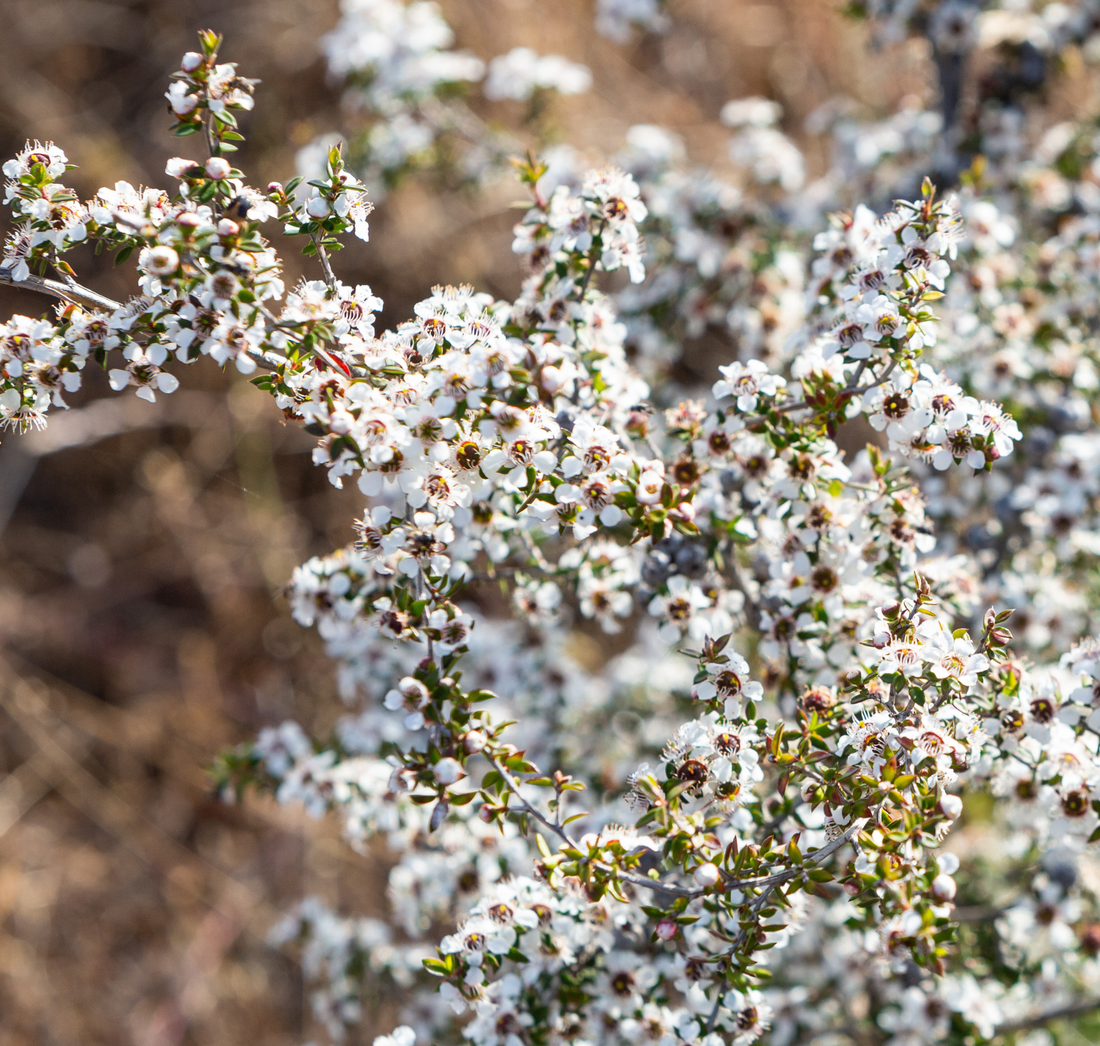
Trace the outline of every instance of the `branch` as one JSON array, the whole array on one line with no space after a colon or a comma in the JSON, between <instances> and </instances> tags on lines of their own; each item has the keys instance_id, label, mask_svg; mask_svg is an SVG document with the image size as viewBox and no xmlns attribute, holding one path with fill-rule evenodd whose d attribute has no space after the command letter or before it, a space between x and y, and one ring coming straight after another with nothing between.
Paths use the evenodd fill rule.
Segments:
<instances>
[{"instance_id":1,"label":"branch","mask_svg":"<svg viewBox=\"0 0 1100 1046\"><path fill-rule=\"evenodd\" d=\"M1041 1026L1053 1021L1078 1017L1100 1009L1100 997L1094 999L1071 1004L1026 1018L997 1025L994 1034L998 1036Z\"/></svg>"},{"instance_id":2,"label":"branch","mask_svg":"<svg viewBox=\"0 0 1100 1046\"><path fill-rule=\"evenodd\" d=\"M857 383L866 361L860 361L860 366L851 382L837 393L837 400L845 396L853 396L862 395L884 384L890 377L897 365L897 360L891 360L889 365L877 380L861 387ZM782 414L804 409L811 410L816 409L814 405L802 400L785 403L771 408L773 412ZM767 419L763 415L752 419L746 423L746 428L763 425Z\"/></svg>"},{"instance_id":3,"label":"branch","mask_svg":"<svg viewBox=\"0 0 1100 1046\"><path fill-rule=\"evenodd\" d=\"M315 234L310 233L310 237L316 251L317 256L321 264L326 284L329 288L334 290L337 282L326 250Z\"/></svg>"},{"instance_id":4,"label":"branch","mask_svg":"<svg viewBox=\"0 0 1100 1046\"><path fill-rule=\"evenodd\" d=\"M817 850L807 853L805 864L793 866L767 876L740 880L726 878L723 883L723 892L749 887L764 888L764 898L777 886L799 875L807 864L817 864L837 851L851 839L866 822L866 818L853 821L842 835ZM500 775L512 794L516 796L525 811L570 847L576 850L580 848L564 828L552 821L535 808L520 792L521 785L497 759L483 751L485 758ZM639 876L619 874L620 881L685 898L692 899L708 894L713 888L688 889Z\"/></svg>"},{"instance_id":5,"label":"branch","mask_svg":"<svg viewBox=\"0 0 1100 1046\"><path fill-rule=\"evenodd\" d=\"M748 879L724 879L723 891L755 887L765 889L765 897L777 886L795 877L806 867L816 865L834 853L850 840L863 826L865 819L853 822L840 837L828 843L820 849L807 854L804 864L792 866L767 876ZM640 876L619 874L619 881L690 899L701 897L713 892L714 888L705 889L701 888L689 889Z\"/></svg>"},{"instance_id":6,"label":"branch","mask_svg":"<svg viewBox=\"0 0 1100 1046\"><path fill-rule=\"evenodd\" d=\"M1018 904L1016 900L1000 906L965 906L955 908L951 917L952 921L958 923L977 923L995 919Z\"/></svg>"},{"instance_id":7,"label":"branch","mask_svg":"<svg viewBox=\"0 0 1100 1046\"><path fill-rule=\"evenodd\" d=\"M500 775L513 795L519 800L524 810L557 836L567 845L574 849L579 849L577 842L567 833L563 827L556 824L541 813L522 795L519 783L497 759L483 751L486 759Z\"/></svg>"},{"instance_id":8,"label":"branch","mask_svg":"<svg viewBox=\"0 0 1100 1046\"><path fill-rule=\"evenodd\" d=\"M602 247L602 237L607 225L607 219L601 219L599 227L593 235L593 241L589 251L588 260L588 267L580 287L577 297L580 302L584 301L585 295L593 277L597 262L596 253L597 243Z\"/></svg>"},{"instance_id":9,"label":"branch","mask_svg":"<svg viewBox=\"0 0 1100 1046\"><path fill-rule=\"evenodd\" d=\"M87 307L113 312L122 308L124 304L98 293L75 282L63 282L31 275L22 280L14 280L11 267L0 267L0 285L32 291ZM261 367L274 371L285 362L285 358L276 353L257 349L249 349L246 354Z\"/></svg>"},{"instance_id":10,"label":"branch","mask_svg":"<svg viewBox=\"0 0 1100 1046\"><path fill-rule=\"evenodd\" d=\"M73 303L111 311L115 311L122 308L122 304L75 283L66 283L31 275L22 280L14 280L11 267L0 267L0 285L33 291L51 296Z\"/></svg>"}]
</instances>

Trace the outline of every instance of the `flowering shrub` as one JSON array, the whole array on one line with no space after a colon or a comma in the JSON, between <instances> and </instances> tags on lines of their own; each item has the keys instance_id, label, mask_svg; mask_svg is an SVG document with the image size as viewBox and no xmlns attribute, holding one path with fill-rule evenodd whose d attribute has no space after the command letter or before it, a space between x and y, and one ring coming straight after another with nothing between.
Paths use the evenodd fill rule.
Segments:
<instances>
[{"instance_id":1,"label":"flowering shrub","mask_svg":"<svg viewBox=\"0 0 1100 1046\"><path fill-rule=\"evenodd\" d=\"M293 615L327 640L350 708L330 738L313 739L289 721L222 758L218 782L227 799L256 786L318 814L337 811L355 848L381 835L399 856L389 876L392 923L343 917L307 899L272 934L301 944L318 1017L336 1040L361 1019L361 980L381 978L408 990L408 1021L377 1044L729 1043L819 1041L976 1043L1100 1006L1097 840L1100 836L1100 643L1090 639L1097 544L1097 137L1084 124L1047 129L1039 147L988 143L947 195L916 170L964 171L949 95L905 146L882 147L882 128L835 124L836 168L805 190L805 166L772 101L739 98L722 110L745 187L681 168L682 146L659 127L634 127L614 165L555 173L531 154L515 163L530 198L512 245L526 276L514 302L464 287L435 287L394 330L376 331L377 295L340 282L330 257L348 234L367 240L373 187L408 173L440 137L462 130L487 174L503 144L449 93L485 72L479 60L450 50L451 32L431 4L359 0L327 42L329 61L370 115L354 171L338 144L310 146L304 176L256 190L230 161L256 85L218 58L220 39L205 32L166 92L176 132L197 148L167 165L175 192L118 184L83 202L62 182L70 166L58 146L35 142L3 167L13 219L0 277L62 299L53 314L11 317L0 329L0 415L11 430L43 426L92 362L148 400L178 387L172 370L206 356L236 367L318 440L313 459L337 486L354 481L365 500L352 545L297 568L288 589ZM514 51L489 63L487 94L517 100L586 89L584 67ZM82 242L137 261L137 294L120 304L82 286L63 256ZM710 388L683 390L672 375L683 339L711 327L737 335L739 349ZM260 230L274 220L315 259L321 278L284 288L278 254ZM600 3L597 19L611 33L664 24L658 4ZM941 32L958 4L946 2L921 24L885 4L867 12L898 31ZM576 640L586 626L633 637L623 654L586 661ZM996 799L981 842L951 833L971 800ZM489 583L506 594L512 616L487 613ZM884 189L912 189L908 198L876 210Z\"/></svg>"}]
</instances>

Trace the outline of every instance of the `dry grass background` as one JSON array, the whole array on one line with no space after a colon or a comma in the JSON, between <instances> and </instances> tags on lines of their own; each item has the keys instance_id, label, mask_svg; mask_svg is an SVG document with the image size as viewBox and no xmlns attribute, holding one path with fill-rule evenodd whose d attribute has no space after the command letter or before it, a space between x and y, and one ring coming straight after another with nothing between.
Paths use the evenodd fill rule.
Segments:
<instances>
[{"instance_id":1,"label":"dry grass background","mask_svg":"<svg viewBox=\"0 0 1100 1046\"><path fill-rule=\"evenodd\" d=\"M0 847L0 1046L295 1044L312 1031L297 967L263 943L277 912L308 892L362 914L381 914L385 855L365 861L342 846L334 829L260 799L230 808L212 798L204 768L218 751L291 714L321 730L339 714L330 668L315 637L290 622L279 591L296 562L349 541L360 498L333 489L309 461L310 438L281 424L275 406L237 377L200 364L183 374L184 390L154 406L109 392L101 374L90 379L75 410L38 437L6 437L0 450ZM241 164L259 185L292 172L294 150L317 133L340 127L339 98L326 82L316 42L338 17L333 0L0 0L0 153L8 157L29 137L56 140L81 167L71 178L85 196L118 179L164 185L164 161L181 147L166 134L165 78L205 25L228 34L224 57L263 80ZM928 59L916 43L869 56L861 30L842 21L830 0L678 0L673 33L621 49L593 35L589 0L451 0L442 4L463 45L486 57L523 43L588 63L595 73L595 90L556 109L560 136L596 154L613 152L634 121L675 126L699 160L720 158L725 138L715 119L723 101L760 92L785 103L790 129L829 95L845 93L874 112L889 113L904 94L931 95ZM519 285L508 251L511 185L476 201L410 185L375 212L371 243L339 257L344 279L369 282L387 300L386 321L399 320L433 282L469 280L505 296ZM104 293L125 297L129 277L88 256L77 271ZM46 303L26 293L7 291L2 312L41 313ZM484 112L501 120L516 115L502 104Z\"/></svg>"}]
</instances>

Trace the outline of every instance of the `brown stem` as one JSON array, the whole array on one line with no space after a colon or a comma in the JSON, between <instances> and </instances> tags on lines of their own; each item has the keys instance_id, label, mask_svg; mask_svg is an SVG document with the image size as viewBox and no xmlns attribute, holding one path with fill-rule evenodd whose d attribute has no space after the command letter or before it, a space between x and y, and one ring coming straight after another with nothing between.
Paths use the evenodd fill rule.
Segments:
<instances>
[{"instance_id":1,"label":"brown stem","mask_svg":"<svg viewBox=\"0 0 1100 1046\"><path fill-rule=\"evenodd\" d=\"M324 275L325 281L329 288L334 290L337 282L326 250L315 234L310 233L311 240L316 250L317 256L321 264Z\"/></svg>"},{"instance_id":2,"label":"brown stem","mask_svg":"<svg viewBox=\"0 0 1100 1046\"><path fill-rule=\"evenodd\" d=\"M120 303L73 282L63 282L31 275L22 280L17 280L13 277L11 267L0 267L0 285L29 290L55 297L73 303L110 311L114 311L122 307Z\"/></svg>"},{"instance_id":3,"label":"brown stem","mask_svg":"<svg viewBox=\"0 0 1100 1046\"><path fill-rule=\"evenodd\" d=\"M1047 1011L1030 1017L997 1025L995 1033L998 1036L1041 1026L1055 1020L1069 1019L1087 1014L1100 1009L1100 998L1095 998Z\"/></svg>"}]
</instances>

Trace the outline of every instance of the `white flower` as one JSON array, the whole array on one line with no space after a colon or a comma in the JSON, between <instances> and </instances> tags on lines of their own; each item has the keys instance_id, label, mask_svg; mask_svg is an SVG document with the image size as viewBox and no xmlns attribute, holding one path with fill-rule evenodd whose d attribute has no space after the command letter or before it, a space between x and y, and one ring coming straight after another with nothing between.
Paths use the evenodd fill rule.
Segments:
<instances>
[{"instance_id":1,"label":"white flower","mask_svg":"<svg viewBox=\"0 0 1100 1046\"><path fill-rule=\"evenodd\" d=\"M562 94L576 94L586 92L591 84L591 75L587 67L569 61L557 55L538 56L531 48L518 47L504 55L498 56L489 63L488 74L484 89L486 97L492 100L508 99L526 100L538 89L553 89Z\"/></svg>"},{"instance_id":2,"label":"white flower","mask_svg":"<svg viewBox=\"0 0 1100 1046\"><path fill-rule=\"evenodd\" d=\"M736 397L737 407L741 412L751 412L757 409L759 395L775 396L779 389L785 387L786 381L781 377L770 373L766 364L759 360L753 359L744 364L738 361L718 368L723 378L714 384L712 391L717 400L732 396Z\"/></svg>"},{"instance_id":3,"label":"white flower","mask_svg":"<svg viewBox=\"0 0 1100 1046\"><path fill-rule=\"evenodd\" d=\"M178 254L173 248L163 245L150 248L145 248L140 252L138 262L140 267L152 276L161 277L171 275L178 271L180 264L180 259Z\"/></svg>"},{"instance_id":4,"label":"white flower","mask_svg":"<svg viewBox=\"0 0 1100 1046\"><path fill-rule=\"evenodd\" d=\"M932 635L923 654L930 662L931 671L939 679L952 678L958 680L965 688L977 684L979 673L986 671L989 667L989 659L984 655L976 652L973 644L968 635L953 638L945 631L939 631Z\"/></svg>"},{"instance_id":5,"label":"white flower","mask_svg":"<svg viewBox=\"0 0 1100 1046\"><path fill-rule=\"evenodd\" d=\"M752 126L757 127L770 127L777 123L782 114L782 108L777 102L759 97L748 97L730 101L725 104L720 113L721 122L732 127Z\"/></svg>"},{"instance_id":6,"label":"white flower","mask_svg":"<svg viewBox=\"0 0 1100 1046\"><path fill-rule=\"evenodd\" d=\"M388 1035L376 1037L373 1041L373 1046L414 1046L416 1039L416 1033L411 1027L403 1025L398 1027Z\"/></svg>"}]
</instances>

